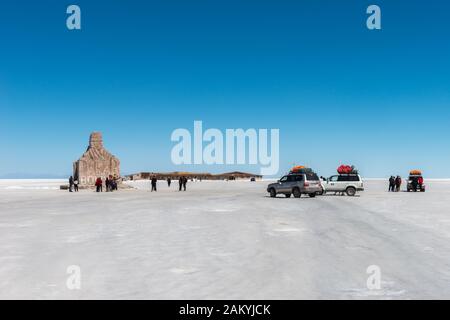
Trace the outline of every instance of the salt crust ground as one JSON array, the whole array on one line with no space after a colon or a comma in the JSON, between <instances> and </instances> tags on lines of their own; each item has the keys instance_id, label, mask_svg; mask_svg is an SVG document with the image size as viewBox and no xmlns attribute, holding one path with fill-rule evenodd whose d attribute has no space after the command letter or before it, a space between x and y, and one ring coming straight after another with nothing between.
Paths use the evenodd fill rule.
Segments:
<instances>
[{"instance_id":1,"label":"salt crust ground","mask_svg":"<svg viewBox=\"0 0 450 320\"><path fill-rule=\"evenodd\" d=\"M387 193L385 181L366 181L366 191L356 197L332 196L299 199L269 198L265 192L266 182L189 182L187 192L178 192L176 180L170 190L164 182L158 182L158 193L150 193L148 182L132 183L140 189L98 194L87 189L76 194L57 190L62 181L52 180L26 181L0 180L0 299L53 299L317 299L371 299L450 298L450 181L429 181L427 193ZM69 290L66 286L68 265L79 265L81 269L81 290ZM381 268L381 290L368 290L366 269L371 264Z\"/></svg>"}]
</instances>

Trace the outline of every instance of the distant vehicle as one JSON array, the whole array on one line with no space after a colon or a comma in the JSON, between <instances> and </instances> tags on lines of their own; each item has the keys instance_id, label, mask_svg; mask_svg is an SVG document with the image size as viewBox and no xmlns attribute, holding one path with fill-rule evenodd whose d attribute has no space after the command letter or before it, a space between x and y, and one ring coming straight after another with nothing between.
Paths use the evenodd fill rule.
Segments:
<instances>
[{"instance_id":1,"label":"distant vehicle","mask_svg":"<svg viewBox=\"0 0 450 320\"><path fill-rule=\"evenodd\" d=\"M276 197L277 194L283 194L289 198L293 194L295 198L300 198L302 194L306 194L311 197L315 197L317 193L322 190L319 178L316 173L311 171L302 173L298 172L292 173L282 177L278 182L269 184L267 190L271 197Z\"/></svg>"},{"instance_id":2,"label":"distant vehicle","mask_svg":"<svg viewBox=\"0 0 450 320\"><path fill-rule=\"evenodd\" d=\"M426 188L424 183L423 182L423 177L421 171L417 170L412 170L410 173L407 184L407 192L415 191L425 192Z\"/></svg>"},{"instance_id":3,"label":"distant vehicle","mask_svg":"<svg viewBox=\"0 0 450 320\"><path fill-rule=\"evenodd\" d=\"M359 174L341 174L332 176L325 180L321 182L322 189L318 194L325 194L329 192L340 193L345 193L349 196L355 196L358 191L364 191L364 187L362 179Z\"/></svg>"}]
</instances>

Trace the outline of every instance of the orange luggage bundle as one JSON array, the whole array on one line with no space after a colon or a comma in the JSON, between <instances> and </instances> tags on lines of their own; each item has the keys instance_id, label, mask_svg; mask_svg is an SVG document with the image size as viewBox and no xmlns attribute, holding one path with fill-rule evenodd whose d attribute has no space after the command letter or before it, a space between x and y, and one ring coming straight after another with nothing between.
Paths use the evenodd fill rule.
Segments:
<instances>
[{"instance_id":1,"label":"orange luggage bundle","mask_svg":"<svg viewBox=\"0 0 450 320\"><path fill-rule=\"evenodd\" d=\"M297 172L305 168L305 166L294 166L291 170L291 172Z\"/></svg>"},{"instance_id":2,"label":"orange luggage bundle","mask_svg":"<svg viewBox=\"0 0 450 320\"><path fill-rule=\"evenodd\" d=\"M411 170L410 173L410 175L417 175L421 176L422 174L423 173L419 170Z\"/></svg>"},{"instance_id":3,"label":"orange luggage bundle","mask_svg":"<svg viewBox=\"0 0 450 320\"><path fill-rule=\"evenodd\" d=\"M312 172L312 169L305 166L295 166L291 169L290 173L303 173Z\"/></svg>"}]
</instances>

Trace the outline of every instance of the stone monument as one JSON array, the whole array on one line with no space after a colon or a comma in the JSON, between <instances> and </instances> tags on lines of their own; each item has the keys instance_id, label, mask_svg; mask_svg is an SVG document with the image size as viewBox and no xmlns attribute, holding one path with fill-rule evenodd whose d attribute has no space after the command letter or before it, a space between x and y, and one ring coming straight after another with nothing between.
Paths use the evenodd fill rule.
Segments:
<instances>
[{"instance_id":1,"label":"stone monument","mask_svg":"<svg viewBox=\"0 0 450 320\"><path fill-rule=\"evenodd\" d=\"M98 132L94 132L90 134L89 145L85 153L73 165L73 175L74 179L79 181L80 186L93 186L97 178L101 177L104 182L106 177L112 176L116 178L120 178L120 161L103 147L102 133Z\"/></svg>"}]
</instances>

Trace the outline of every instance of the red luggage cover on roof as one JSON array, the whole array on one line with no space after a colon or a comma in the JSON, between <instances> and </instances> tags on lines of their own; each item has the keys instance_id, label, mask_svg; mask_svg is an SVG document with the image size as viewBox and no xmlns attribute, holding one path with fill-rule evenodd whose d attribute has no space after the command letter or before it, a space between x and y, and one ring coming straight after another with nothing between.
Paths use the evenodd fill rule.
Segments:
<instances>
[{"instance_id":1,"label":"red luggage cover on roof","mask_svg":"<svg viewBox=\"0 0 450 320\"><path fill-rule=\"evenodd\" d=\"M353 172L354 171L354 167L352 166L346 165L342 165L337 168L337 172L340 174L349 174Z\"/></svg>"}]
</instances>

